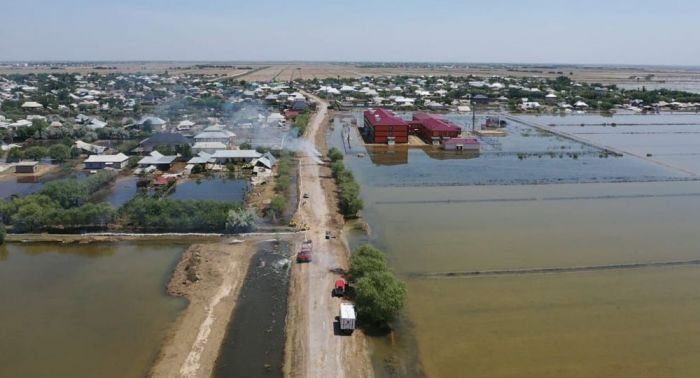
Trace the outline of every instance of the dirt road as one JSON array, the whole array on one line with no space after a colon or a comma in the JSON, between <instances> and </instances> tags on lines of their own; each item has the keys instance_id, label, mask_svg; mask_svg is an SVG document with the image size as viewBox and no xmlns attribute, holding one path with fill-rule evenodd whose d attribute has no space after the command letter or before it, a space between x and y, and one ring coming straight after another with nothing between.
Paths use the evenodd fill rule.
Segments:
<instances>
[{"instance_id":1,"label":"dirt road","mask_svg":"<svg viewBox=\"0 0 700 378\"><path fill-rule=\"evenodd\" d=\"M311 227L306 236L314 242L313 261L309 264L296 264L292 272L290 306L288 321L288 336L285 361L285 377L365 377L372 376L366 338L361 332L355 332L351 337L335 335L335 318L338 314L340 299L330 296L334 281L340 276L330 271L337 268L347 268L348 256L346 244L340 239L325 240L325 231L330 230L335 235L340 235L343 226L336 218L336 210L329 205L322 185L321 167L316 156L304 156L301 161L300 189L302 193L309 193L309 199L302 203L300 210L301 219ZM318 98L309 96L318 103L317 112L308 125L305 138L312 142L317 141L317 135L324 132L323 126L326 121L327 104Z\"/></svg>"}]
</instances>

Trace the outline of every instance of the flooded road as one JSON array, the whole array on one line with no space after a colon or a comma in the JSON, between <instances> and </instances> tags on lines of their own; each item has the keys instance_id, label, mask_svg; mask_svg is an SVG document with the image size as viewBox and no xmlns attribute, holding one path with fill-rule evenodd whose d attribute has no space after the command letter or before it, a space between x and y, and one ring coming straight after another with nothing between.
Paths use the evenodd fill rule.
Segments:
<instances>
[{"instance_id":1,"label":"flooded road","mask_svg":"<svg viewBox=\"0 0 700 378\"><path fill-rule=\"evenodd\" d=\"M367 239L385 250L392 267L408 283L408 303L397 326L398 339L373 339L375 366L379 376L393 376L395 370L387 360L401 359L408 376L423 373L431 377L492 376L555 377L619 376L624 377L698 376L700 367L695 357L700 351L700 340L692 336L700 329L700 298L693 289L700 283L700 267L693 265L655 265L659 262L699 259L700 182L673 180L688 175L632 155L597 160L577 159L557 159L556 167L541 164L539 159L511 160L502 166L493 165L488 153L465 162L446 160L430 163L419 149L409 149L407 162L386 166L360 154L360 146L353 145L345 160L361 183L365 205L364 217L372 229L369 237L354 236L355 244ZM560 272L537 274L443 276L450 272L533 270L564 267ZM688 123L687 128L700 121L700 117L647 118L648 124ZM576 267L648 264L644 269L576 270ZM696 151L700 145L680 139L668 143L679 153ZM546 141L515 143L504 149L547 152L547 148L530 148ZM491 185L482 178L497 177L509 185ZM628 146L615 140L600 141L623 150ZM556 118L562 123L580 122L578 117ZM590 180L599 167L610 175L595 174L600 180ZM343 146L331 133L331 144ZM525 132L529 138L539 138L535 132ZM545 182L529 179L552 177ZM555 184L557 177L567 179Z\"/></svg>"},{"instance_id":2,"label":"flooded road","mask_svg":"<svg viewBox=\"0 0 700 378\"><path fill-rule=\"evenodd\" d=\"M265 242L260 244L258 251L252 259L248 274L241 290L237 304L229 324L226 337L223 342L214 373L214 377L281 377L285 336L285 322L287 311L287 301L289 277L288 243Z\"/></svg>"},{"instance_id":3,"label":"flooded road","mask_svg":"<svg viewBox=\"0 0 700 378\"><path fill-rule=\"evenodd\" d=\"M0 315L0 377L144 377L157 356L162 340L179 313L186 305L185 301L166 295L165 288L173 268L185 246L151 243L115 243L73 246L52 244L10 245L0 246L0 295L3 305Z\"/></svg>"}]
</instances>

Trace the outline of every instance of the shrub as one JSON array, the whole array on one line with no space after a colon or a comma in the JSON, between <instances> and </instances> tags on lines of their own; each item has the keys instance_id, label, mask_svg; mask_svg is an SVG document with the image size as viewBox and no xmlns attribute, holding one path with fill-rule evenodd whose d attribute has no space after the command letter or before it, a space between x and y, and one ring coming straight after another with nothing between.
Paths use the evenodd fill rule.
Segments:
<instances>
[{"instance_id":1,"label":"shrub","mask_svg":"<svg viewBox=\"0 0 700 378\"><path fill-rule=\"evenodd\" d=\"M328 153L328 156L331 161L331 162L342 161L344 157L343 153L339 150L335 148L331 148Z\"/></svg>"},{"instance_id":2,"label":"shrub","mask_svg":"<svg viewBox=\"0 0 700 378\"><path fill-rule=\"evenodd\" d=\"M231 232L237 233L248 232L255 230L255 214L253 211L246 209L230 209L227 215L226 229Z\"/></svg>"}]
</instances>

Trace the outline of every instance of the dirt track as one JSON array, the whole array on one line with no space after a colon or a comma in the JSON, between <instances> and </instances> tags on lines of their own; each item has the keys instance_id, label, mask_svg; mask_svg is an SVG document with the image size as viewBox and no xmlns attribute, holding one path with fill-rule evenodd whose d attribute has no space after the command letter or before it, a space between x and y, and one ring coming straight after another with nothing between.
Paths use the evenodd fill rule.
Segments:
<instances>
[{"instance_id":1,"label":"dirt track","mask_svg":"<svg viewBox=\"0 0 700 378\"><path fill-rule=\"evenodd\" d=\"M176 268L168 288L169 293L187 298L190 302L187 308L180 316L170 335L164 343L158 360L151 370L149 376L154 377L210 377L230 318L237 301L239 292L246 275L250 259L255 251L255 242L250 241L232 246L222 241L217 243L194 244L186 252Z\"/></svg>"},{"instance_id":2,"label":"dirt track","mask_svg":"<svg viewBox=\"0 0 700 378\"><path fill-rule=\"evenodd\" d=\"M311 225L306 237L314 242L314 252L313 261L309 264L295 264L292 271L289 307L287 344L285 354L285 377L365 377L372 376L372 370L367 349L367 340L359 330L349 337L335 335L334 322L339 310L340 299L331 297L331 291L334 281L340 276L330 271L337 268L347 268L348 260L348 250L342 238L325 240L325 231L330 230L335 235L341 235L342 223L338 221L336 211L330 204L322 184L321 167L314 156L304 156L301 161L301 193L308 193L310 198L301 205L300 211L303 221ZM314 142L322 135L327 113L326 103L315 97L311 96L319 105L316 113L309 124L305 138Z\"/></svg>"}]
</instances>

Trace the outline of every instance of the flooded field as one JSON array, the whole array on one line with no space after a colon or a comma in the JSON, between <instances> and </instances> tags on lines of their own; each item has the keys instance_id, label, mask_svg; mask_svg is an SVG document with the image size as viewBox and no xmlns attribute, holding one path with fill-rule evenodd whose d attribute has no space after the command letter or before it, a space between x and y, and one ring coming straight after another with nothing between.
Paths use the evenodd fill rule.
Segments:
<instances>
[{"instance_id":1,"label":"flooded field","mask_svg":"<svg viewBox=\"0 0 700 378\"><path fill-rule=\"evenodd\" d=\"M219 355L214 373L214 377L281 377L285 336L285 322L287 311L287 300L289 276L289 252L287 243L266 242L261 244L257 253L253 258L236 307Z\"/></svg>"},{"instance_id":2,"label":"flooded field","mask_svg":"<svg viewBox=\"0 0 700 378\"><path fill-rule=\"evenodd\" d=\"M191 180L183 182L177 184L174 190L168 198L175 199L184 199L207 200L238 202L243 201L248 189L248 181L243 179L233 179L222 177L215 177L211 178Z\"/></svg>"},{"instance_id":3,"label":"flooded field","mask_svg":"<svg viewBox=\"0 0 700 378\"><path fill-rule=\"evenodd\" d=\"M156 357L163 338L180 311L186 305L185 301L166 295L165 288L173 268L182 253L184 245L118 243L73 246L49 244L18 245L12 244L0 247L0 293L3 303L0 320L0 377L144 377Z\"/></svg>"},{"instance_id":4,"label":"flooded field","mask_svg":"<svg viewBox=\"0 0 700 378\"><path fill-rule=\"evenodd\" d=\"M604 150L583 143L544 132L517 122L510 122L506 128L507 137L481 139L481 151L477 154L467 152L443 151L433 145L420 148L404 146L373 146L366 148L353 130L350 144L340 142L342 123L337 120L332 136L340 149L353 156L353 164L358 167L356 174L364 176L363 180L375 186L397 187L404 186L518 185L525 184L579 183L584 182L613 182L683 180L691 178L688 173L645 162L635 157L608 154ZM470 121L467 116L451 115L450 119L463 126ZM357 153L367 153L368 157L358 158Z\"/></svg>"},{"instance_id":5,"label":"flooded field","mask_svg":"<svg viewBox=\"0 0 700 378\"><path fill-rule=\"evenodd\" d=\"M8 198L13 195L24 196L38 192L47 182L58 179L69 178L74 178L81 180L87 177L88 173L84 171L70 171L66 172L62 171L50 173L41 176L21 176L9 175L0 179L0 199Z\"/></svg>"},{"instance_id":6,"label":"flooded field","mask_svg":"<svg viewBox=\"0 0 700 378\"><path fill-rule=\"evenodd\" d=\"M527 117L532 121L549 125L555 125L556 129L604 145L614 146L623 151L645 157L673 168L680 172L685 172L695 175L700 174L700 127L700 115L689 113L678 113L667 115L622 115L610 117L604 117L597 115L583 115L565 118L548 116L538 117Z\"/></svg>"},{"instance_id":7,"label":"flooded field","mask_svg":"<svg viewBox=\"0 0 700 378\"><path fill-rule=\"evenodd\" d=\"M400 341L373 339L375 363L379 375L389 376L394 369L386 363L397 355L403 360L405 375L425 374L432 377L487 376L563 377L618 376L650 377L667 376L698 376L700 365L695 357L700 351L700 340L692 337L700 328L700 301L693 290L700 282L699 250L700 182L692 180L694 174L636 155L602 159L597 167L626 180L590 180L580 159L560 159L558 171L537 159L513 160L501 167L492 167L488 153L469 160L470 166L439 160L430 161L422 150L409 149L407 162L391 166L392 180L384 177L388 168L356 153L365 151L355 144L345 160L361 182L365 204L365 219L372 229L371 236L352 238L353 245L367 239L386 250L393 269L407 281L409 292L408 303L398 327ZM485 173L509 180L523 172L535 177L565 177L561 184L533 185L518 178L507 185L492 185L479 181ZM649 124L700 122L700 117L649 119ZM540 123L570 123L578 131L579 117L539 119ZM441 185L440 178L470 174L475 169L474 180L450 179L463 185ZM678 140L677 151L689 153L700 146ZM627 138L605 144L625 151ZM330 143L343 148L336 130L331 135ZM509 148L517 150L528 146L514 142ZM686 265L661 265L665 262L690 262ZM691 181L672 181L683 176ZM476 274L497 271L499 275Z\"/></svg>"}]
</instances>

